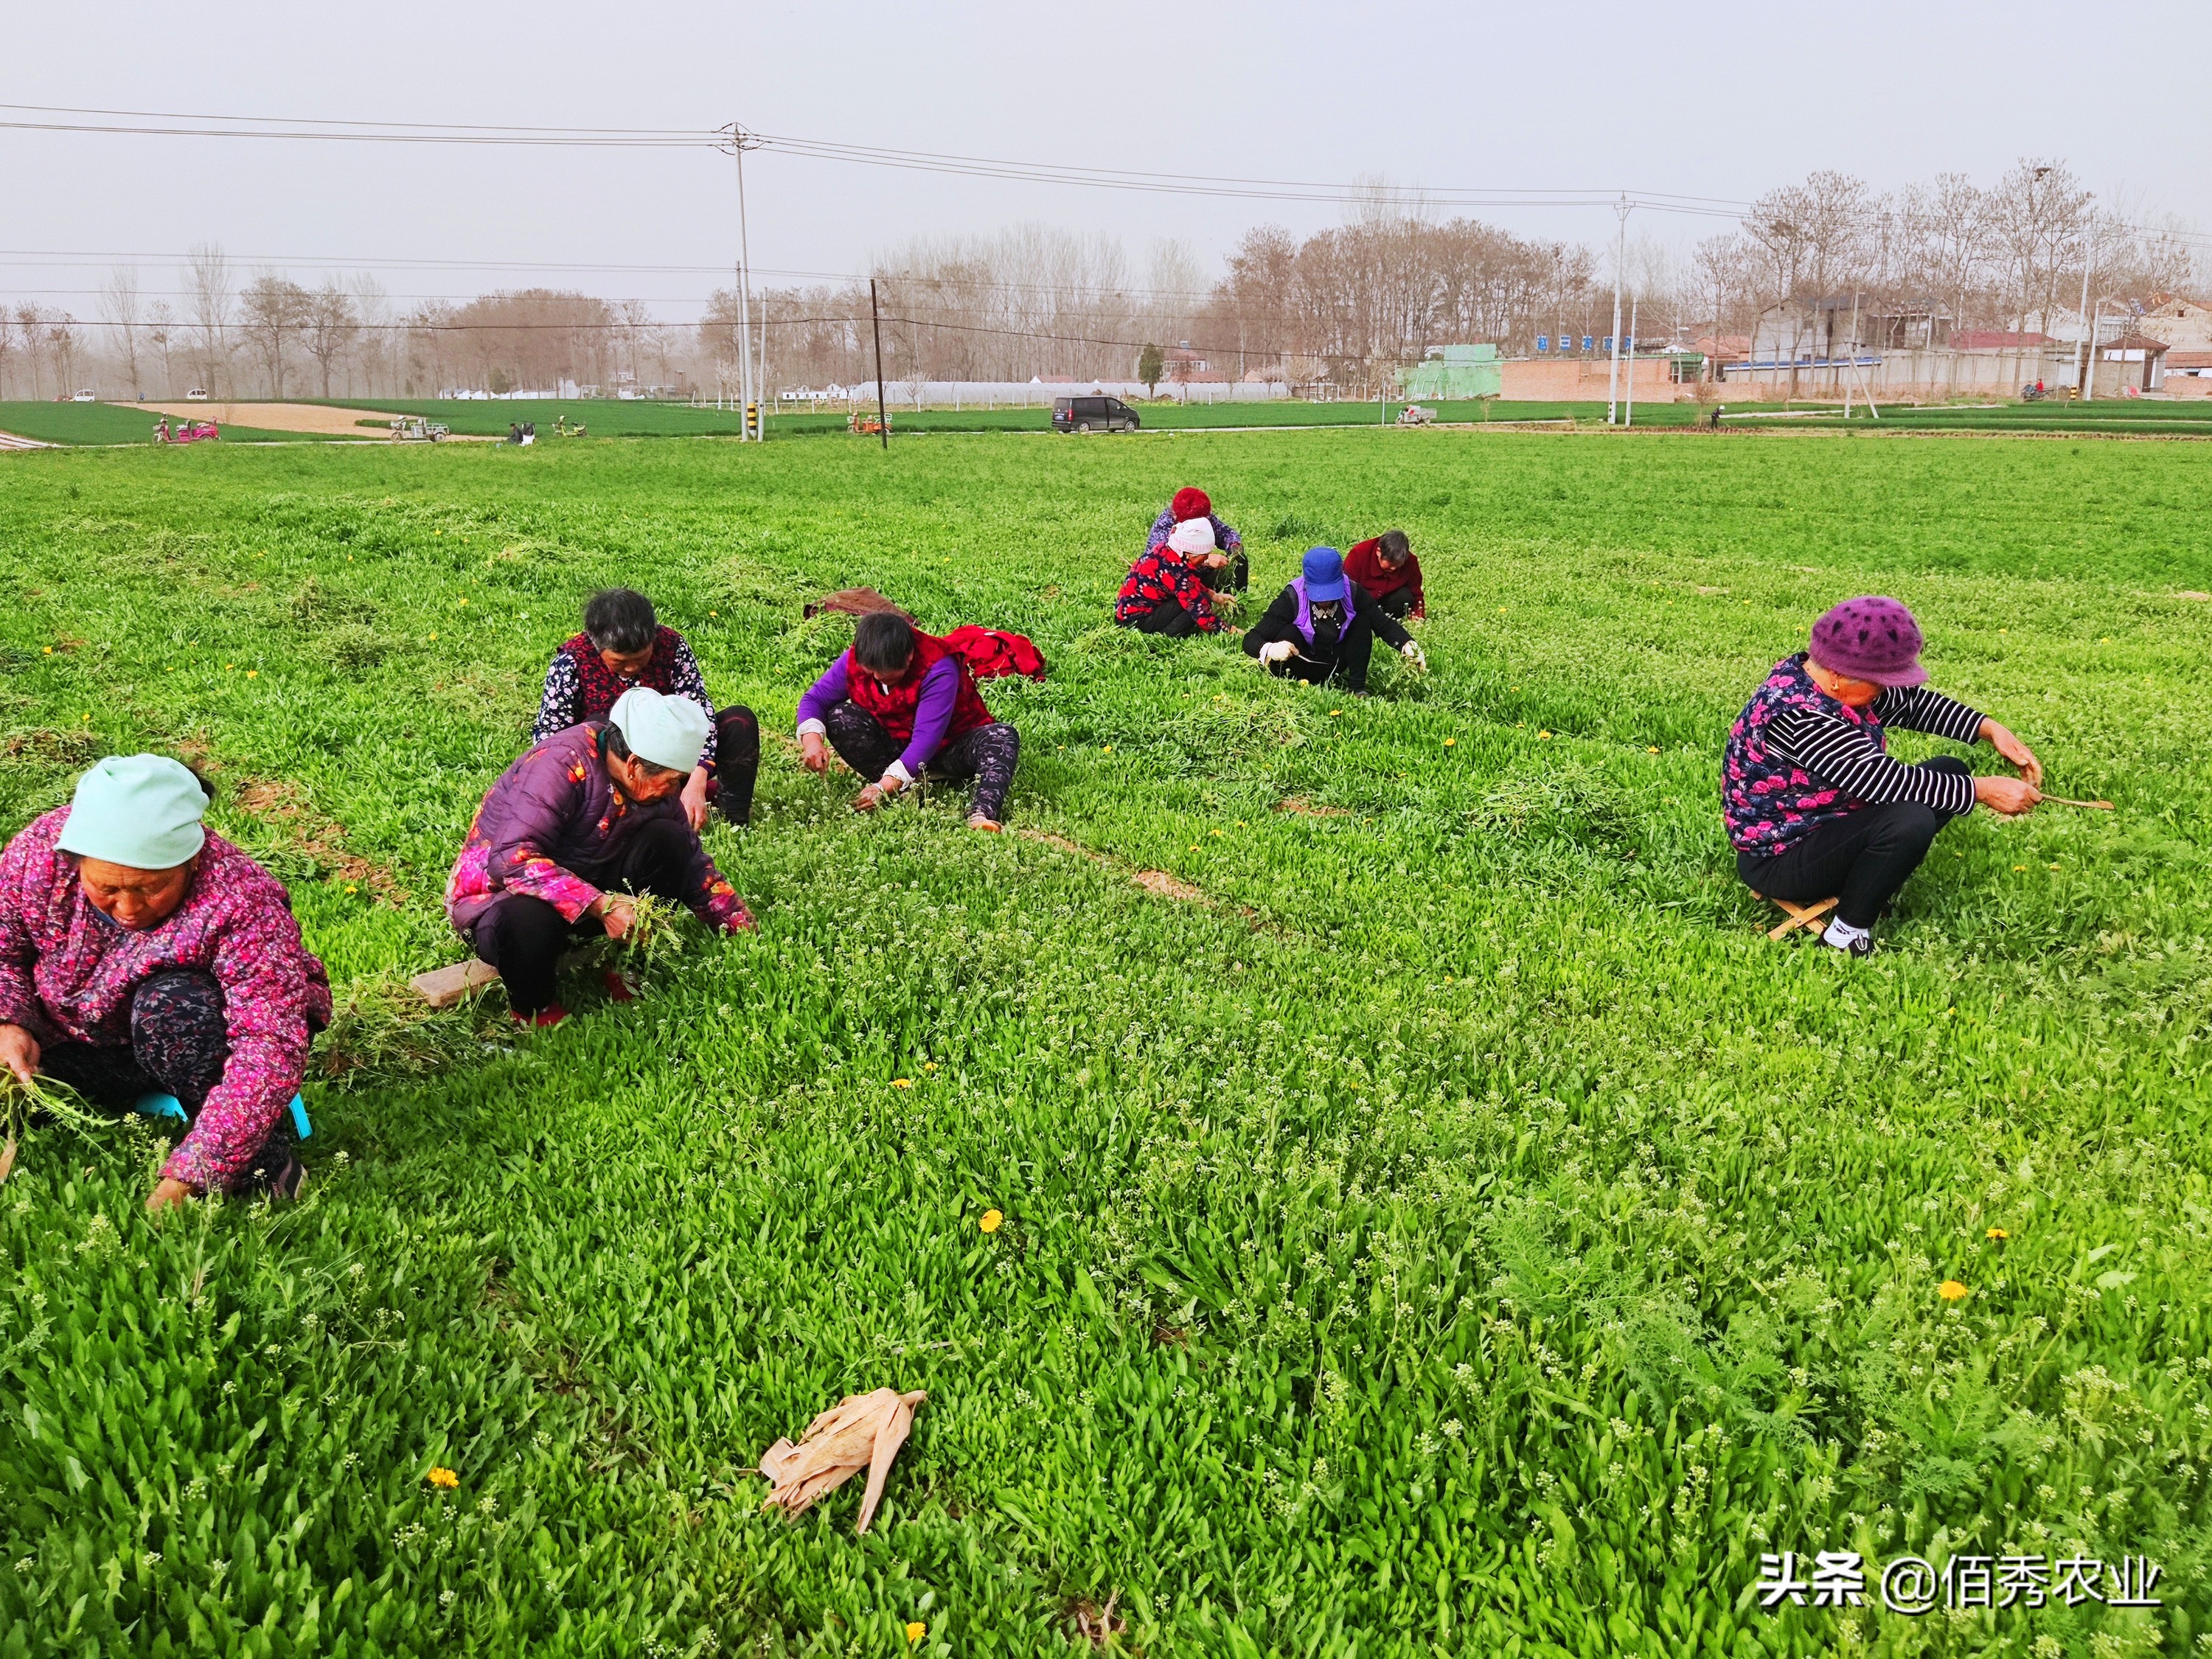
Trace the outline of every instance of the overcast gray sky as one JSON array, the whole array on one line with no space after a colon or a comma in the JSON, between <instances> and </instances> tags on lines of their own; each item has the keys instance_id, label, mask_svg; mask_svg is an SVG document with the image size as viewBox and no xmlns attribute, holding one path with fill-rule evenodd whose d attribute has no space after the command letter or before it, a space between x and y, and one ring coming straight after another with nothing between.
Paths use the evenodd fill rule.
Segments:
<instances>
[{"instance_id":1,"label":"overcast gray sky","mask_svg":"<svg viewBox=\"0 0 2212 1659\"><path fill-rule=\"evenodd\" d=\"M1856 173L1884 189L1951 168L1990 183L2021 155L2064 158L2100 192L2212 228L2203 66L2212 62L2212 5L1869 1L1844 8L1746 1L1533 5L1344 3L842 6L557 0L337 4L17 3L9 6L0 102L283 117L708 128L738 117L758 131L937 152L1187 173L1342 181L1377 174L1407 186L1631 188L1742 200L1821 167ZM93 314L99 266L26 261L30 253L139 253L155 291L162 258L211 239L240 262L403 257L448 266L384 275L394 295L458 295L532 280L478 261L722 266L734 252L732 164L710 152L466 149L0 131L0 291ZM1139 270L1152 238L1180 236L1210 262L1255 222L1312 229L1337 216L1314 205L1180 198L902 172L764 154L748 161L754 261L762 268L841 273L920 233L988 230L1022 219L1123 235ZM540 277L692 315L713 277L606 272ZM1599 242L1611 234L1604 210L1498 210L1481 216L1521 231ZM1684 244L1724 224L1648 216L1638 228Z\"/></svg>"}]
</instances>

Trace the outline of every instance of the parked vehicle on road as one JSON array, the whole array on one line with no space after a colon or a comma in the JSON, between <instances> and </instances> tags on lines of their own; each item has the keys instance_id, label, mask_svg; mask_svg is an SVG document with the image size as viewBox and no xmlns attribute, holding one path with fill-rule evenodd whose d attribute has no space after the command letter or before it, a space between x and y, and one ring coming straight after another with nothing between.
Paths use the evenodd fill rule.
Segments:
<instances>
[{"instance_id":1,"label":"parked vehicle on road","mask_svg":"<svg viewBox=\"0 0 2212 1659\"><path fill-rule=\"evenodd\" d=\"M98 401L96 392L90 389L80 389L74 393L72 401L80 404L89 404Z\"/></svg>"},{"instance_id":2,"label":"parked vehicle on road","mask_svg":"<svg viewBox=\"0 0 2212 1659\"><path fill-rule=\"evenodd\" d=\"M218 426L213 422L190 422L180 419L172 429L165 417L156 424L152 441L157 444L176 445L220 440Z\"/></svg>"},{"instance_id":3,"label":"parked vehicle on road","mask_svg":"<svg viewBox=\"0 0 2212 1659\"><path fill-rule=\"evenodd\" d=\"M1102 396L1075 396L1056 398L1050 422L1055 431L1086 434L1095 431L1138 430L1142 423L1137 411L1117 398Z\"/></svg>"},{"instance_id":4,"label":"parked vehicle on road","mask_svg":"<svg viewBox=\"0 0 2212 1659\"><path fill-rule=\"evenodd\" d=\"M391 440L394 441L436 441L449 435L450 428L446 423L429 421L417 415L393 418L391 422Z\"/></svg>"},{"instance_id":5,"label":"parked vehicle on road","mask_svg":"<svg viewBox=\"0 0 2212 1659\"><path fill-rule=\"evenodd\" d=\"M189 390L185 395L186 401L204 402L208 400L210 395L207 389L196 387Z\"/></svg>"}]
</instances>

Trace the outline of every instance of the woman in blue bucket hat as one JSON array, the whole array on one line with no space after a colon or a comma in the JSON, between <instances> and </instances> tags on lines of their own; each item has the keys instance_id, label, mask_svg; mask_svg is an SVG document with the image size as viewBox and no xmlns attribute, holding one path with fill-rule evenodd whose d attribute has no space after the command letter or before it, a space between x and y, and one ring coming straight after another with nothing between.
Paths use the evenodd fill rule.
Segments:
<instances>
[{"instance_id":1,"label":"woman in blue bucket hat","mask_svg":"<svg viewBox=\"0 0 2212 1659\"><path fill-rule=\"evenodd\" d=\"M1373 641L1378 635L1418 667L1426 667L1423 651L1398 621L1386 613L1363 586L1346 576L1340 551L1326 546L1310 549L1304 556L1301 576L1286 586L1243 639L1243 649L1276 676L1297 678L1316 685L1334 683L1355 696L1365 693Z\"/></svg>"}]
</instances>

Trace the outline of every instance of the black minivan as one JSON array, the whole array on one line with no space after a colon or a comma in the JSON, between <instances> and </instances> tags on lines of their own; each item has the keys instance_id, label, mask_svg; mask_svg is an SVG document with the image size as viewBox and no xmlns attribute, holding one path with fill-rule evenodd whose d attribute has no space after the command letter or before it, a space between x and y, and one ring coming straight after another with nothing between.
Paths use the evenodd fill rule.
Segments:
<instances>
[{"instance_id":1,"label":"black minivan","mask_svg":"<svg viewBox=\"0 0 2212 1659\"><path fill-rule=\"evenodd\" d=\"M1055 431L1082 433L1139 429L1141 423L1138 412L1118 398L1101 396L1057 397L1053 408L1052 426Z\"/></svg>"}]
</instances>

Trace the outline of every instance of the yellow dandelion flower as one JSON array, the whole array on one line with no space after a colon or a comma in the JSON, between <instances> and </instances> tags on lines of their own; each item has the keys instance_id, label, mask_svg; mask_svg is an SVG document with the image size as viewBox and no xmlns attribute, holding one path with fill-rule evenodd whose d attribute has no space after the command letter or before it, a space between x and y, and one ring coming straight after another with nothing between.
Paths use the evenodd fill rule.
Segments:
<instances>
[{"instance_id":1,"label":"yellow dandelion flower","mask_svg":"<svg viewBox=\"0 0 2212 1659\"><path fill-rule=\"evenodd\" d=\"M2008 1238L2008 1232L2002 1227L1992 1226L1986 1230L1985 1237L1990 1240L2002 1242Z\"/></svg>"},{"instance_id":2,"label":"yellow dandelion flower","mask_svg":"<svg viewBox=\"0 0 2212 1659\"><path fill-rule=\"evenodd\" d=\"M1656 755L1661 753L1661 748L1657 745L1649 745L1647 752Z\"/></svg>"},{"instance_id":3,"label":"yellow dandelion flower","mask_svg":"<svg viewBox=\"0 0 2212 1659\"><path fill-rule=\"evenodd\" d=\"M1548 740L1553 738L1553 733L1547 730L1540 729L1538 734L1539 739Z\"/></svg>"},{"instance_id":4,"label":"yellow dandelion flower","mask_svg":"<svg viewBox=\"0 0 2212 1659\"><path fill-rule=\"evenodd\" d=\"M1443 742L1443 746L1449 747L1455 746L1456 741L1455 738L1447 738Z\"/></svg>"},{"instance_id":5,"label":"yellow dandelion flower","mask_svg":"<svg viewBox=\"0 0 2212 1659\"><path fill-rule=\"evenodd\" d=\"M1215 828L1211 830L1210 834L1214 836L1221 836L1224 833L1220 829Z\"/></svg>"},{"instance_id":6,"label":"yellow dandelion flower","mask_svg":"<svg viewBox=\"0 0 2212 1659\"><path fill-rule=\"evenodd\" d=\"M1333 718L1340 715L1343 711L1334 708L1329 711L1329 716Z\"/></svg>"},{"instance_id":7,"label":"yellow dandelion flower","mask_svg":"<svg viewBox=\"0 0 2212 1659\"><path fill-rule=\"evenodd\" d=\"M2028 866L2023 864L2013 866L2014 872L2024 872L2027 870Z\"/></svg>"},{"instance_id":8,"label":"yellow dandelion flower","mask_svg":"<svg viewBox=\"0 0 2212 1659\"><path fill-rule=\"evenodd\" d=\"M258 678L258 671L247 671L246 678L250 679Z\"/></svg>"},{"instance_id":9,"label":"yellow dandelion flower","mask_svg":"<svg viewBox=\"0 0 2212 1659\"><path fill-rule=\"evenodd\" d=\"M428 640L434 641L437 640L439 636L437 633L434 631L428 635Z\"/></svg>"},{"instance_id":10,"label":"yellow dandelion flower","mask_svg":"<svg viewBox=\"0 0 2212 1659\"><path fill-rule=\"evenodd\" d=\"M1102 753L1108 754L1113 752L1111 744L1109 744L1103 747Z\"/></svg>"},{"instance_id":11,"label":"yellow dandelion flower","mask_svg":"<svg viewBox=\"0 0 2212 1659\"><path fill-rule=\"evenodd\" d=\"M910 1621L905 1626L905 1634L909 1644L917 1644L927 1636L927 1625L920 1621Z\"/></svg>"},{"instance_id":12,"label":"yellow dandelion flower","mask_svg":"<svg viewBox=\"0 0 2212 1659\"><path fill-rule=\"evenodd\" d=\"M2057 871L2062 867L2058 862L2054 862L2050 865L2049 868L2052 871Z\"/></svg>"},{"instance_id":13,"label":"yellow dandelion flower","mask_svg":"<svg viewBox=\"0 0 2212 1659\"><path fill-rule=\"evenodd\" d=\"M979 1220L979 1228L986 1234L994 1233L1000 1229L1004 1218L1001 1212L995 1208L986 1210Z\"/></svg>"},{"instance_id":14,"label":"yellow dandelion flower","mask_svg":"<svg viewBox=\"0 0 2212 1659\"><path fill-rule=\"evenodd\" d=\"M455 1489L459 1484L459 1477L453 1470L441 1466L434 1467L428 1472L427 1480L433 1486L447 1490Z\"/></svg>"},{"instance_id":15,"label":"yellow dandelion flower","mask_svg":"<svg viewBox=\"0 0 2212 1659\"><path fill-rule=\"evenodd\" d=\"M892 1079L892 1086L902 1089L908 1089L913 1085L910 1079L902 1077Z\"/></svg>"},{"instance_id":16,"label":"yellow dandelion flower","mask_svg":"<svg viewBox=\"0 0 2212 1659\"><path fill-rule=\"evenodd\" d=\"M935 1062L925 1062L923 1069L927 1072L933 1072L939 1068L939 1064Z\"/></svg>"},{"instance_id":17,"label":"yellow dandelion flower","mask_svg":"<svg viewBox=\"0 0 2212 1659\"><path fill-rule=\"evenodd\" d=\"M43 654L49 655L53 654L53 648L50 646L43 647Z\"/></svg>"},{"instance_id":18,"label":"yellow dandelion flower","mask_svg":"<svg viewBox=\"0 0 2212 1659\"><path fill-rule=\"evenodd\" d=\"M1954 1279L1946 1279L1938 1286L1938 1293L1946 1302L1956 1303L1968 1296L1968 1288L1963 1284Z\"/></svg>"}]
</instances>

